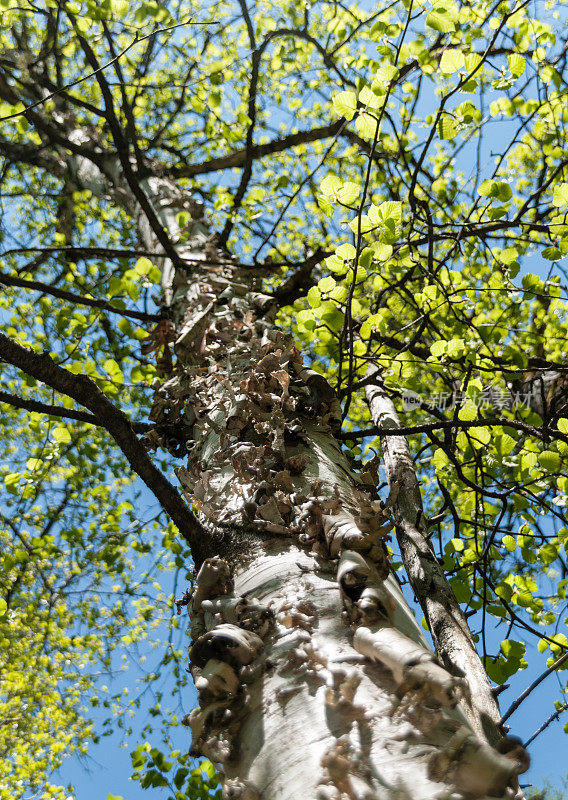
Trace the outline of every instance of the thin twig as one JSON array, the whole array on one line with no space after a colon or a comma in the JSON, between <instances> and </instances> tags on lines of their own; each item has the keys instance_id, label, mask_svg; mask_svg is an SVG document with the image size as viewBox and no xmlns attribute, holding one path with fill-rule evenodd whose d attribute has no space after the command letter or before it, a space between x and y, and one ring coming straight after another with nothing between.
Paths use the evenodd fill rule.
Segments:
<instances>
[{"instance_id":1,"label":"thin twig","mask_svg":"<svg viewBox=\"0 0 568 800\"><path fill-rule=\"evenodd\" d=\"M0 272L0 283L9 286L16 286L41 292L80 305L98 308L105 310L112 313L146 322L157 322L162 318L157 314L150 314L135 310L121 309L104 300L87 297L83 295L54 287L47 283L19 278Z\"/></svg>"},{"instance_id":2,"label":"thin twig","mask_svg":"<svg viewBox=\"0 0 568 800\"><path fill-rule=\"evenodd\" d=\"M529 686L519 696L511 705L502 717L501 723L505 722L531 693L546 677L559 668L562 664L568 660L568 653L565 653L549 668L545 671Z\"/></svg>"},{"instance_id":3,"label":"thin twig","mask_svg":"<svg viewBox=\"0 0 568 800\"><path fill-rule=\"evenodd\" d=\"M522 745L525 749L554 721L559 717L561 713L562 713L568 709L568 703L565 703L545 721L542 726L535 731L535 733Z\"/></svg>"},{"instance_id":4,"label":"thin twig","mask_svg":"<svg viewBox=\"0 0 568 800\"><path fill-rule=\"evenodd\" d=\"M97 426L101 426L102 424L99 418L87 412L67 408L63 406L52 405L25 398L0 390L0 402L8 404L14 407L32 412L60 418L83 422ZM137 433L145 433L154 427L151 423L144 423L130 422L132 429Z\"/></svg>"}]
</instances>

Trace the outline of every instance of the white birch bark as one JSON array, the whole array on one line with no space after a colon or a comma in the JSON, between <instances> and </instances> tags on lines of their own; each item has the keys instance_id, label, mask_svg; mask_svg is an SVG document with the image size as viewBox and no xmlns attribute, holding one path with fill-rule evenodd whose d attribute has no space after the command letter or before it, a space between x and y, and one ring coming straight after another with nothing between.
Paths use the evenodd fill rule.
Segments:
<instances>
[{"instance_id":1,"label":"white birch bark","mask_svg":"<svg viewBox=\"0 0 568 800\"><path fill-rule=\"evenodd\" d=\"M429 541L419 485L406 436L384 435L380 438L382 455L389 487L393 500L393 513L397 538L406 571L413 590L423 609L438 654L447 668L453 673L465 677L469 688L466 706L470 723L480 736L484 736L495 745L500 738L497 727L501 717L496 700L491 692L489 680L477 652L470 629L439 564ZM374 425L394 431L401 426L394 404L384 389L380 374L372 367L367 374L375 380L366 387L366 396Z\"/></svg>"},{"instance_id":2,"label":"white birch bark","mask_svg":"<svg viewBox=\"0 0 568 800\"><path fill-rule=\"evenodd\" d=\"M305 367L291 339L272 325L271 299L262 293L258 280L216 249L197 205L166 181L151 177L142 187L189 270L162 265L164 294L170 307L176 362L173 373L157 387L152 417L164 444L179 454L187 451L186 462L177 472L182 488L211 532L212 549L219 554L202 562L190 604L194 644L189 652L201 706L190 715L194 752L209 756L223 776L225 797L246 800L342 800L409 800L513 797L518 761L498 753L474 732L459 702L467 686L437 662L388 568L383 541L391 525L366 476L353 473L333 433L339 425L337 400L323 378ZM154 244L151 231L140 213L131 205L146 245ZM179 231L175 214L189 209L194 219L188 232Z\"/></svg>"}]
</instances>

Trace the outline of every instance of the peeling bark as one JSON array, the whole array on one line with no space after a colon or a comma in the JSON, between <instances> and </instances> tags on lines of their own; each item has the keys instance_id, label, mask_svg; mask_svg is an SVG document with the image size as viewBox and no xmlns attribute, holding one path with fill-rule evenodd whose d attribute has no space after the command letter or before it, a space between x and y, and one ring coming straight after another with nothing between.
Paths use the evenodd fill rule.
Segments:
<instances>
[{"instance_id":1,"label":"peeling bark","mask_svg":"<svg viewBox=\"0 0 568 800\"><path fill-rule=\"evenodd\" d=\"M305 366L291 338L273 326L274 304L251 271L243 272L211 236L200 205L166 180L153 177L142 182L140 187L179 255L175 264L164 258L162 277L176 362L166 380L157 382L151 418L157 426L148 445L160 443L185 462L176 472L187 499L197 508L208 539L199 549L211 557L200 561L195 590L188 602L192 629L191 666L201 704L185 720L193 732L192 752L210 757L223 777L225 798L244 800L387 800L462 800L486 797L513 798L520 761L497 752L475 732L460 700L467 694L465 682L438 663L389 569L385 545L392 523L387 508L396 502L381 504L369 475L353 473L334 433L340 429L338 400L321 375ZM154 233L142 210L132 205L145 246L153 246ZM187 230L180 230L175 214L189 209L192 220ZM194 266L189 272L179 265L190 258Z\"/></svg>"}]
</instances>

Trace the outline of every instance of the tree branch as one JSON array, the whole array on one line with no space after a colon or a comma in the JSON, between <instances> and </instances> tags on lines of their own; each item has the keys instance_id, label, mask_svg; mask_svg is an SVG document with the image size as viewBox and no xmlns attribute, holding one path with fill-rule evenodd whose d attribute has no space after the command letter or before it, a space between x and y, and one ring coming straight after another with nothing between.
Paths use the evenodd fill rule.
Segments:
<instances>
[{"instance_id":1,"label":"tree branch","mask_svg":"<svg viewBox=\"0 0 568 800\"><path fill-rule=\"evenodd\" d=\"M52 405L25 398L0 390L0 402L8 404L14 407L37 413L55 417L83 422L97 426L102 426L100 419L92 414L78 410L73 409L69 409L63 406ZM137 433L144 433L150 430L154 427L151 423L142 423L130 422L132 429Z\"/></svg>"},{"instance_id":2,"label":"tree branch","mask_svg":"<svg viewBox=\"0 0 568 800\"><path fill-rule=\"evenodd\" d=\"M288 278L273 292L273 298L279 307L292 304L298 298L303 294L306 289L306 282L310 276L314 267L331 254L318 248L315 253L308 257L304 263L295 268Z\"/></svg>"},{"instance_id":3,"label":"tree branch","mask_svg":"<svg viewBox=\"0 0 568 800\"><path fill-rule=\"evenodd\" d=\"M523 745L525 749L554 721L559 718L560 714L567 710L568 710L568 703L564 703L561 707L548 718Z\"/></svg>"},{"instance_id":4,"label":"tree branch","mask_svg":"<svg viewBox=\"0 0 568 800\"><path fill-rule=\"evenodd\" d=\"M386 393L377 367L371 366L367 372L376 376L375 385L366 386L366 397L372 417L378 428L386 428L392 435L381 438L382 453L389 486L397 537L403 562L413 590L425 614L437 652L449 670L466 676L471 690L471 703L466 706L475 729L493 745L499 740L500 734L497 727L500 720L499 709L491 691L487 675L477 651L468 624L430 544L419 486L407 440L401 433L398 415L390 397Z\"/></svg>"},{"instance_id":5,"label":"tree branch","mask_svg":"<svg viewBox=\"0 0 568 800\"><path fill-rule=\"evenodd\" d=\"M108 83L95 54L89 43L78 29L75 16L71 13L67 12L87 61L93 70L103 98L106 119L108 123L124 178L146 218L155 236L174 265L181 266L180 258L167 232L162 225L148 197L139 182L138 177L132 167L130 161L129 148L116 114L113 97Z\"/></svg>"},{"instance_id":6,"label":"tree branch","mask_svg":"<svg viewBox=\"0 0 568 800\"><path fill-rule=\"evenodd\" d=\"M541 682L564 663L568 660L568 652L562 655L552 666L545 671L524 691L519 696L511 705L502 717L501 722L505 722L516 710L521 704Z\"/></svg>"},{"instance_id":7,"label":"tree branch","mask_svg":"<svg viewBox=\"0 0 568 800\"><path fill-rule=\"evenodd\" d=\"M279 153L302 144L306 144L335 136L340 131L345 120L342 118L331 124L310 130L302 131L279 138L267 143L254 145L250 149L250 154L253 159L258 159L268 155ZM211 159L200 164L187 164L183 166L166 169L167 175L173 178L188 177L244 166L247 155L247 148L242 148L226 155Z\"/></svg>"},{"instance_id":8,"label":"tree branch","mask_svg":"<svg viewBox=\"0 0 568 800\"><path fill-rule=\"evenodd\" d=\"M122 309L116 307L104 300L89 298L79 294L57 288L45 283L38 281L32 281L7 275L4 273L0 272L0 283L9 286L16 286L42 292L43 293L81 305L93 307L102 309L112 313L146 322L157 322L162 318L156 314L150 314L134 310Z\"/></svg>"},{"instance_id":9,"label":"tree branch","mask_svg":"<svg viewBox=\"0 0 568 800\"><path fill-rule=\"evenodd\" d=\"M338 437L344 440L364 438L368 436L388 436L411 435L421 433L429 433L436 430L457 428L464 429L488 426L499 426L508 427L525 432L529 435L542 439L549 439L551 436L568 443L568 435L556 429L540 429L533 425L516 420L512 420L504 417L496 417L492 418L480 418L473 420L446 419L435 422L406 426L401 426L395 430L389 426L373 426L365 430L360 430L341 432Z\"/></svg>"},{"instance_id":10,"label":"tree branch","mask_svg":"<svg viewBox=\"0 0 568 800\"><path fill-rule=\"evenodd\" d=\"M85 375L75 375L56 364L47 353L38 354L18 344L0 332L0 358L79 403L89 410L112 436L133 469L153 493L191 547L196 560L200 559L204 551L204 530L177 490L154 464L136 435L126 415L115 406L110 401L92 380Z\"/></svg>"}]
</instances>

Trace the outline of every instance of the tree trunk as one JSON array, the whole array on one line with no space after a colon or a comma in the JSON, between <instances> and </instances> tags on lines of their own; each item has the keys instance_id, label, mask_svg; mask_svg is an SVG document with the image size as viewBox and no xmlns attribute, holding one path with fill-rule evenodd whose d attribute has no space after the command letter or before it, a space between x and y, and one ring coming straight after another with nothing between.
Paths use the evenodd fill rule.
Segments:
<instances>
[{"instance_id":1,"label":"tree trunk","mask_svg":"<svg viewBox=\"0 0 568 800\"><path fill-rule=\"evenodd\" d=\"M518 757L502 755L486 743L474 703L466 715L459 700L468 693L467 680L451 674L436 661L388 566L384 541L392 525L388 509L376 498L374 476L354 472L334 435L340 424L338 400L322 376L305 366L293 342L273 325L275 302L262 291L260 275L239 265L210 238L200 205L163 179L151 178L140 184L155 216L175 246L176 264L164 258L162 283L169 316L155 333L166 378L157 388L151 419L156 423L155 440L186 461L176 472L188 500L196 507L208 534L200 550L196 586L189 602L193 640L189 655L201 706L189 715L194 751L210 757L224 778L225 797L246 800L377 799L515 797ZM145 245L155 245L156 225L132 202ZM190 224L180 231L178 212L189 212ZM166 352L171 340L176 358L172 367Z\"/></svg>"}]
</instances>

